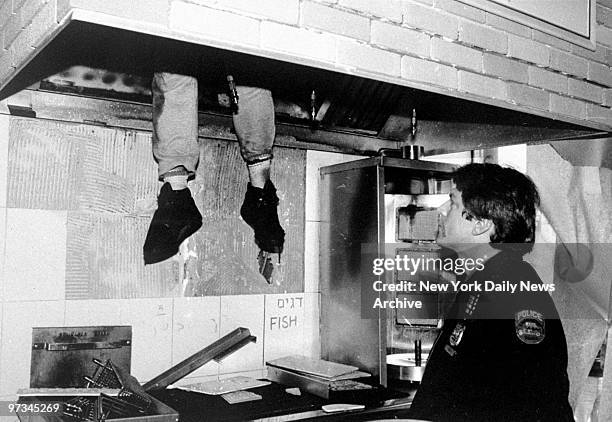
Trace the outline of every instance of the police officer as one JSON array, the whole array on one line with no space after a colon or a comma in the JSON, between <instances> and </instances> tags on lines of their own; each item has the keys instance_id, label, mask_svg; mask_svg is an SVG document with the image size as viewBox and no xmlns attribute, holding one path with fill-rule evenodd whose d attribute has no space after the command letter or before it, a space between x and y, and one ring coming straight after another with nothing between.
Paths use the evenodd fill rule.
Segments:
<instances>
[{"instance_id":1,"label":"police officer","mask_svg":"<svg viewBox=\"0 0 612 422\"><path fill-rule=\"evenodd\" d=\"M538 192L532 181L518 171L493 164L468 164L455 173L449 202L443 206L443 218L438 243L454 250L459 258L470 258L484 262L484 266L474 271L463 281L471 291L458 294L431 352L422 381L411 406L409 417L436 421L574 421L568 400L567 351L566 340L558 314L547 290L554 287L544 285L533 268L522 257L533 247L535 226L535 210L539 202Z\"/></svg>"}]
</instances>

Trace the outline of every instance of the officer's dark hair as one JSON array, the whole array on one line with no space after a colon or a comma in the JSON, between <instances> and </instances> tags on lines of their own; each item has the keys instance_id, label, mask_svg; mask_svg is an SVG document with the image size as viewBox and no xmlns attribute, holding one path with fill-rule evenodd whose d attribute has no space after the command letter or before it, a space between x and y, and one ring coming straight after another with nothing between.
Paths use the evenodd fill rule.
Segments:
<instances>
[{"instance_id":1,"label":"officer's dark hair","mask_svg":"<svg viewBox=\"0 0 612 422\"><path fill-rule=\"evenodd\" d=\"M535 213L540 200L536 186L530 178L516 170L489 163L482 164L472 163L459 168L454 174L453 179L457 188L461 193L465 210L475 218L491 220L495 227L494 233L490 237L491 245L499 249L507 249L522 253L527 253L532 249L535 238Z\"/></svg>"}]
</instances>

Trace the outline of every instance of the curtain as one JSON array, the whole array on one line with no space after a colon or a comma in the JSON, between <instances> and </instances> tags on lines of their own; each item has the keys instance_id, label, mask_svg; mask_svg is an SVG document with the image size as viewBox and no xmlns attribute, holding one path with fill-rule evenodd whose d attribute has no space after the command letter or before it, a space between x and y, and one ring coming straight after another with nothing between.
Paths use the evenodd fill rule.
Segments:
<instances>
[{"instance_id":1,"label":"curtain","mask_svg":"<svg viewBox=\"0 0 612 422\"><path fill-rule=\"evenodd\" d=\"M603 378L603 390L599 398L599 421L612 420L612 348L611 311L612 257L610 245L612 241L612 138L585 141L561 141L550 144L527 146L527 172L537 185L541 196L541 211L550 223L556 235L555 244L538 244L529 258L543 278L555 284L555 290L552 295L561 316L568 344L568 374L570 378L570 403L575 407L583 389L588 388L587 378L594 360L606 337L608 346Z\"/></svg>"}]
</instances>

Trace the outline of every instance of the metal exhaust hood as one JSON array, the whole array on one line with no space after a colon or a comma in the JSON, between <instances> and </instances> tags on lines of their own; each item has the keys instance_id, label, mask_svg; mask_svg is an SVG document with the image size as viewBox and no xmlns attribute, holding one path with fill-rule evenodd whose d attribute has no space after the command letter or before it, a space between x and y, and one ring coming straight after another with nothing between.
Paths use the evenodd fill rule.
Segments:
<instances>
[{"instance_id":1,"label":"metal exhaust hood","mask_svg":"<svg viewBox=\"0 0 612 422\"><path fill-rule=\"evenodd\" d=\"M520 143L537 143L568 139L609 138L609 133L518 111L441 94L298 64L80 21L71 21L29 62L0 90L0 100L26 91L27 100L8 100L8 109L13 114L66 119L78 112L84 98L89 104L80 121L107 124L118 121L141 121L143 128L150 124L150 84L153 68L193 75L199 79L200 119L201 126L231 127L231 113L224 95L226 91L225 75L230 71L238 84L266 86L274 92L279 134L295 138L298 148L327 149L369 155L381 148L397 148L403 145L418 144L424 146L425 155L487 148ZM53 109L55 94L74 102L74 112L66 113L65 109Z\"/></svg>"}]
</instances>

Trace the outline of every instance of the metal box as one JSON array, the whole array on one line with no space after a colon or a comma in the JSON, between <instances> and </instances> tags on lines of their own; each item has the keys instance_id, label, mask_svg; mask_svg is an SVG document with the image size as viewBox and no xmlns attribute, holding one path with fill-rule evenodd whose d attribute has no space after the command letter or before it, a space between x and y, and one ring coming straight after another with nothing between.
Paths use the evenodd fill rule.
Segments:
<instances>
[{"instance_id":1,"label":"metal box","mask_svg":"<svg viewBox=\"0 0 612 422\"><path fill-rule=\"evenodd\" d=\"M406 248L426 242L430 245L436 234L422 225L413 230L406 229L405 206L414 203L425 212L419 220L431 226L431 209L447 199L455 166L449 164L380 156L321 168L320 213L320 265L321 311L320 324L322 359L356 366L378 378L381 385L387 386L386 356L393 352L395 337L405 334L404 327L398 326L396 313L378 309L365 315L362 308L363 296L362 283L372 275L371 263L364 262L364 247L370 256L382 257L389 245ZM381 293L380 299L388 299L388 293ZM434 331L436 325L427 327L425 331ZM432 343L436 333L428 333ZM393 274L385 274L390 282ZM408 332L409 336L422 334Z\"/></svg>"},{"instance_id":2,"label":"metal box","mask_svg":"<svg viewBox=\"0 0 612 422\"><path fill-rule=\"evenodd\" d=\"M59 388L78 387L84 387L86 382L83 377L91 375L96 366L92 362L93 358L103 361L110 359L114 364L128 374L130 370L132 332L132 326L83 326L79 327L36 327L32 329L32 353L30 371L30 387L36 388L55 387Z\"/></svg>"},{"instance_id":3,"label":"metal box","mask_svg":"<svg viewBox=\"0 0 612 422\"><path fill-rule=\"evenodd\" d=\"M85 390L87 383L85 377L91 377L98 366L92 362L95 359L102 362L112 361L125 385L150 400L149 415L137 417L111 419L120 422L178 422L178 412L146 393L135 378L129 375L131 363L132 326L88 326L86 327L34 327L32 333L32 353L30 375L30 388L45 391L39 396L28 395L20 397L18 402L25 405L58 402L64 402L79 396L78 390ZM67 420L64 415L51 413L45 414L22 413L17 414L21 422L51 422ZM55 390L55 396L49 396L49 389Z\"/></svg>"},{"instance_id":4,"label":"metal box","mask_svg":"<svg viewBox=\"0 0 612 422\"><path fill-rule=\"evenodd\" d=\"M111 397L96 393L93 400L86 400L87 413L78 408L77 417L86 416L87 420L109 420L121 422L178 422L179 418L178 412L153 396L213 359L219 362L224 358L247 344L256 340L247 328L239 327L145 383L142 387L137 379L129 374L130 365L129 354L118 352L123 346L131 346L131 327L61 327L34 329L32 349L36 352L32 360L32 373L31 388L53 389L54 398L30 395L19 398L19 403L28 404L62 401L65 405L67 400L84 395L84 391L74 392L62 387L85 387L90 384L97 388L118 389L118 398L123 398L123 402L113 401ZM66 420L63 416L52 414L18 414L21 422L46 422ZM132 404L138 405L139 412L134 416L122 417L136 412L120 412L125 409L133 410ZM109 359L110 350L115 350L114 354L118 364L102 361ZM92 365L98 369L93 371L88 363L95 358L98 362ZM60 376L62 371L68 371L69 377ZM81 374L92 375L86 381ZM105 402L108 406L109 412L104 411ZM62 394L70 392L70 396Z\"/></svg>"}]
</instances>

